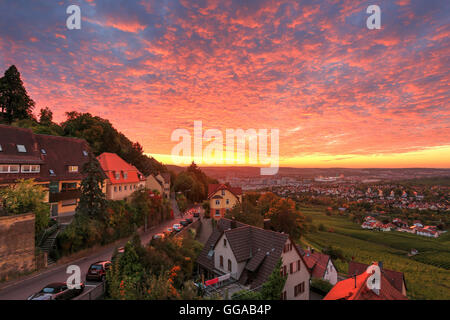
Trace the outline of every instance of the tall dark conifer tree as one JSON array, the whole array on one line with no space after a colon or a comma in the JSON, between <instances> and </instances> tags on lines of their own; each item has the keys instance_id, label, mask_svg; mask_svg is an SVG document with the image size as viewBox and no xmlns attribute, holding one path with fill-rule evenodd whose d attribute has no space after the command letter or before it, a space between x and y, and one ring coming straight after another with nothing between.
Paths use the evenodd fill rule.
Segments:
<instances>
[{"instance_id":1,"label":"tall dark conifer tree","mask_svg":"<svg viewBox=\"0 0 450 320\"><path fill-rule=\"evenodd\" d=\"M35 102L29 97L21 79L20 73L13 64L5 73L3 77L0 80L0 109L2 113L4 121L10 124L16 120L29 119L33 118L32 112L35 105Z\"/></svg>"}]
</instances>

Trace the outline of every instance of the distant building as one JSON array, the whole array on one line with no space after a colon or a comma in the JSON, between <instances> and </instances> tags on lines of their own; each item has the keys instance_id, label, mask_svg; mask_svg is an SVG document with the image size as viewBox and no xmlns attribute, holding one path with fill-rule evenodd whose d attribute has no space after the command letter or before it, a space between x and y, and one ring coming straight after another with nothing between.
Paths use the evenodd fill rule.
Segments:
<instances>
[{"instance_id":1,"label":"distant building","mask_svg":"<svg viewBox=\"0 0 450 320\"><path fill-rule=\"evenodd\" d=\"M210 216L215 219L219 219L224 217L226 213L232 209L237 203L242 203L242 189L239 187L230 187L225 184L210 184L208 187L208 198L207 198L210 202Z\"/></svg>"},{"instance_id":2,"label":"distant building","mask_svg":"<svg viewBox=\"0 0 450 320\"><path fill-rule=\"evenodd\" d=\"M50 205L51 217L69 216L74 214L81 193L79 189L81 181L85 176L81 173L84 164L88 161L90 149L86 141L81 139L39 134L34 134L31 129L0 125L0 186L6 186L16 183L18 179L34 179L35 183L42 186L47 192L46 200Z\"/></svg>"},{"instance_id":3,"label":"distant building","mask_svg":"<svg viewBox=\"0 0 450 320\"><path fill-rule=\"evenodd\" d=\"M407 297L404 295L390 283L384 272L381 272L380 279L380 289L370 289L367 285L367 280L371 275L367 268L363 273L339 282L330 290L323 300L407 300Z\"/></svg>"},{"instance_id":4,"label":"distant building","mask_svg":"<svg viewBox=\"0 0 450 320\"><path fill-rule=\"evenodd\" d=\"M111 153L103 153L97 158L104 172L107 177L106 182L106 198L112 200L122 200L127 198L135 191L142 187L145 187L145 178L136 168L121 158L117 154Z\"/></svg>"},{"instance_id":5,"label":"distant building","mask_svg":"<svg viewBox=\"0 0 450 320\"><path fill-rule=\"evenodd\" d=\"M232 285L236 292L243 289L258 291L273 272L280 272L288 277L280 298L284 300L309 300L309 291L310 273L304 260L294 243L287 234L272 231L244 224L228 219L219 219L217 225L204 247L197 260L199 267L199 272L206 276L206 279L212 279L216 282L224 278L228 280L227 285ZM276 270L275 268L280 258L282 262L281 270ZM219 288L221 283L216 283ZM230 296L234 292L229 292ZM204 282L207 284L212 282Z\"/></svg>"}]
</instances>

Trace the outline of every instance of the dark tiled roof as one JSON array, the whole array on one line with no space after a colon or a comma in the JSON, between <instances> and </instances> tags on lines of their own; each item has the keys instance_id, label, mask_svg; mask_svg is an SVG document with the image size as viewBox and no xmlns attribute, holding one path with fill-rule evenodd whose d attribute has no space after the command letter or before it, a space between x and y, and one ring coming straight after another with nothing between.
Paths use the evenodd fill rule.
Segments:
<instances>
[{"instance_id":1,"label":"dark tiled roof","mask_svg":"<svg viewBox=\"0 0 450 320\"><path fill-rule=\"evenodd\" d=\"M401 272L386 269L382 268L382 272L385 276L388 281L398 290L401 292L403 291L403 285L405 281L404 278L404 274ZM350 277L356 274L357 275L361 274L366 271L369 266L369 265L353 261L349 261L348 272L348 276ZM406 289L406 285L405 283L405 287Z\"/></svg>"},{"instance_id":2,"label":"dark tiled roof","mask_svg":"<svg viewBox=\"0 0 450 320\"><path fill-rule=\"evenodd\" d=\"M316 251L312 252L308 250L303 250L297 245L298 250L302 255L305 262L313 277L316 278L322 278L325 274L330 256Z\"/></svg>"},{"instance_id":3,"label":"dark tiled roof","mask_svg":"<svg viewBox=\"0 0 450 320\"><path fill-rule=\"evenodd\" d=\"M0 152L0 163L37 164L41 164L40 173L30 174L2 174L0 177L0 183L10 183L22 178L25 179L33 178L37 181L53 181L76 180L81 180L83 176L81 172L84 163L88 161L88 156L84 155L83 151L89 152L90 148L85 140L75 138L55 136L39 134L35 134L29 129L19 128L10 126L0 125L0 144L3 151ZM28 152L22 153L17 152L17 144L23 144ZM78 173L70 173L67 166L78 166ZM50 174L49 169L54 170L54 175ZM45 149L45 155L40 151Z\"/></svg>"},{"instance_id":4,"label":"dark tiled roof","mask_svg":"<svg viewBox=\"0 0 450 320\"><path fill-rule=\"evenodd\" d=\"M208 259L208 253L215 245L223 233L225 233L231 248L235 256L238 261L248 261L246 270L242 274L239 280L242 284L249 285L251 289L259 287L266 281L273 271L281 256L283 248L288 238L287 234L280 233L251 226L236 222L236 228L231 229L232 221L224 218L218 221L218 227L213 232L199 256L197 262L201 265L210 270L214 270L214 259ZM250 281L250 283L245 282Z\"/></svg>"}]
</instances>

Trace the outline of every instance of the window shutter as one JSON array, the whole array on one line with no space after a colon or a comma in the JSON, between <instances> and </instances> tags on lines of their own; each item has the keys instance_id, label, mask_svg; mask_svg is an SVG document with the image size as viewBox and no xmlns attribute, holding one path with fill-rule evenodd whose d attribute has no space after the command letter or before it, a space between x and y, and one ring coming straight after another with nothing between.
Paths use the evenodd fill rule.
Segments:
<instances>
[{"instance_id":1,"label":"window shutter","mask_svg":"<svg viewBox=\"0 0 450 320\"><path fill-rule=\"evenodd\" d=\"M293 263L290 263L290 274L294 273L293 272Z\"/></svg>"}]
</instances>

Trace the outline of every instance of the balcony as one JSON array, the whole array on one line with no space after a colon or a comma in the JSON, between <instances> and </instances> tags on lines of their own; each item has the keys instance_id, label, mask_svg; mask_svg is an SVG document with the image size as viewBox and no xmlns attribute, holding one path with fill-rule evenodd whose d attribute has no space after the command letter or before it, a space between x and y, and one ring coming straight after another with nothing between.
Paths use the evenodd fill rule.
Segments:
<instances>
[{"instance_id":1,"label":"balcony","mask_svg":"<svg viewBox=\"0 0 450 320\"><path fill-rule=\"evenodd\" d=\"M60 201L76 199L80 198L81 194L81 191L78 189L74 189L76 190L71 190L63 191L55 193L50 193L49 196L49 202L52 203L58 202Z\"/></svg>"}]
</instances>

